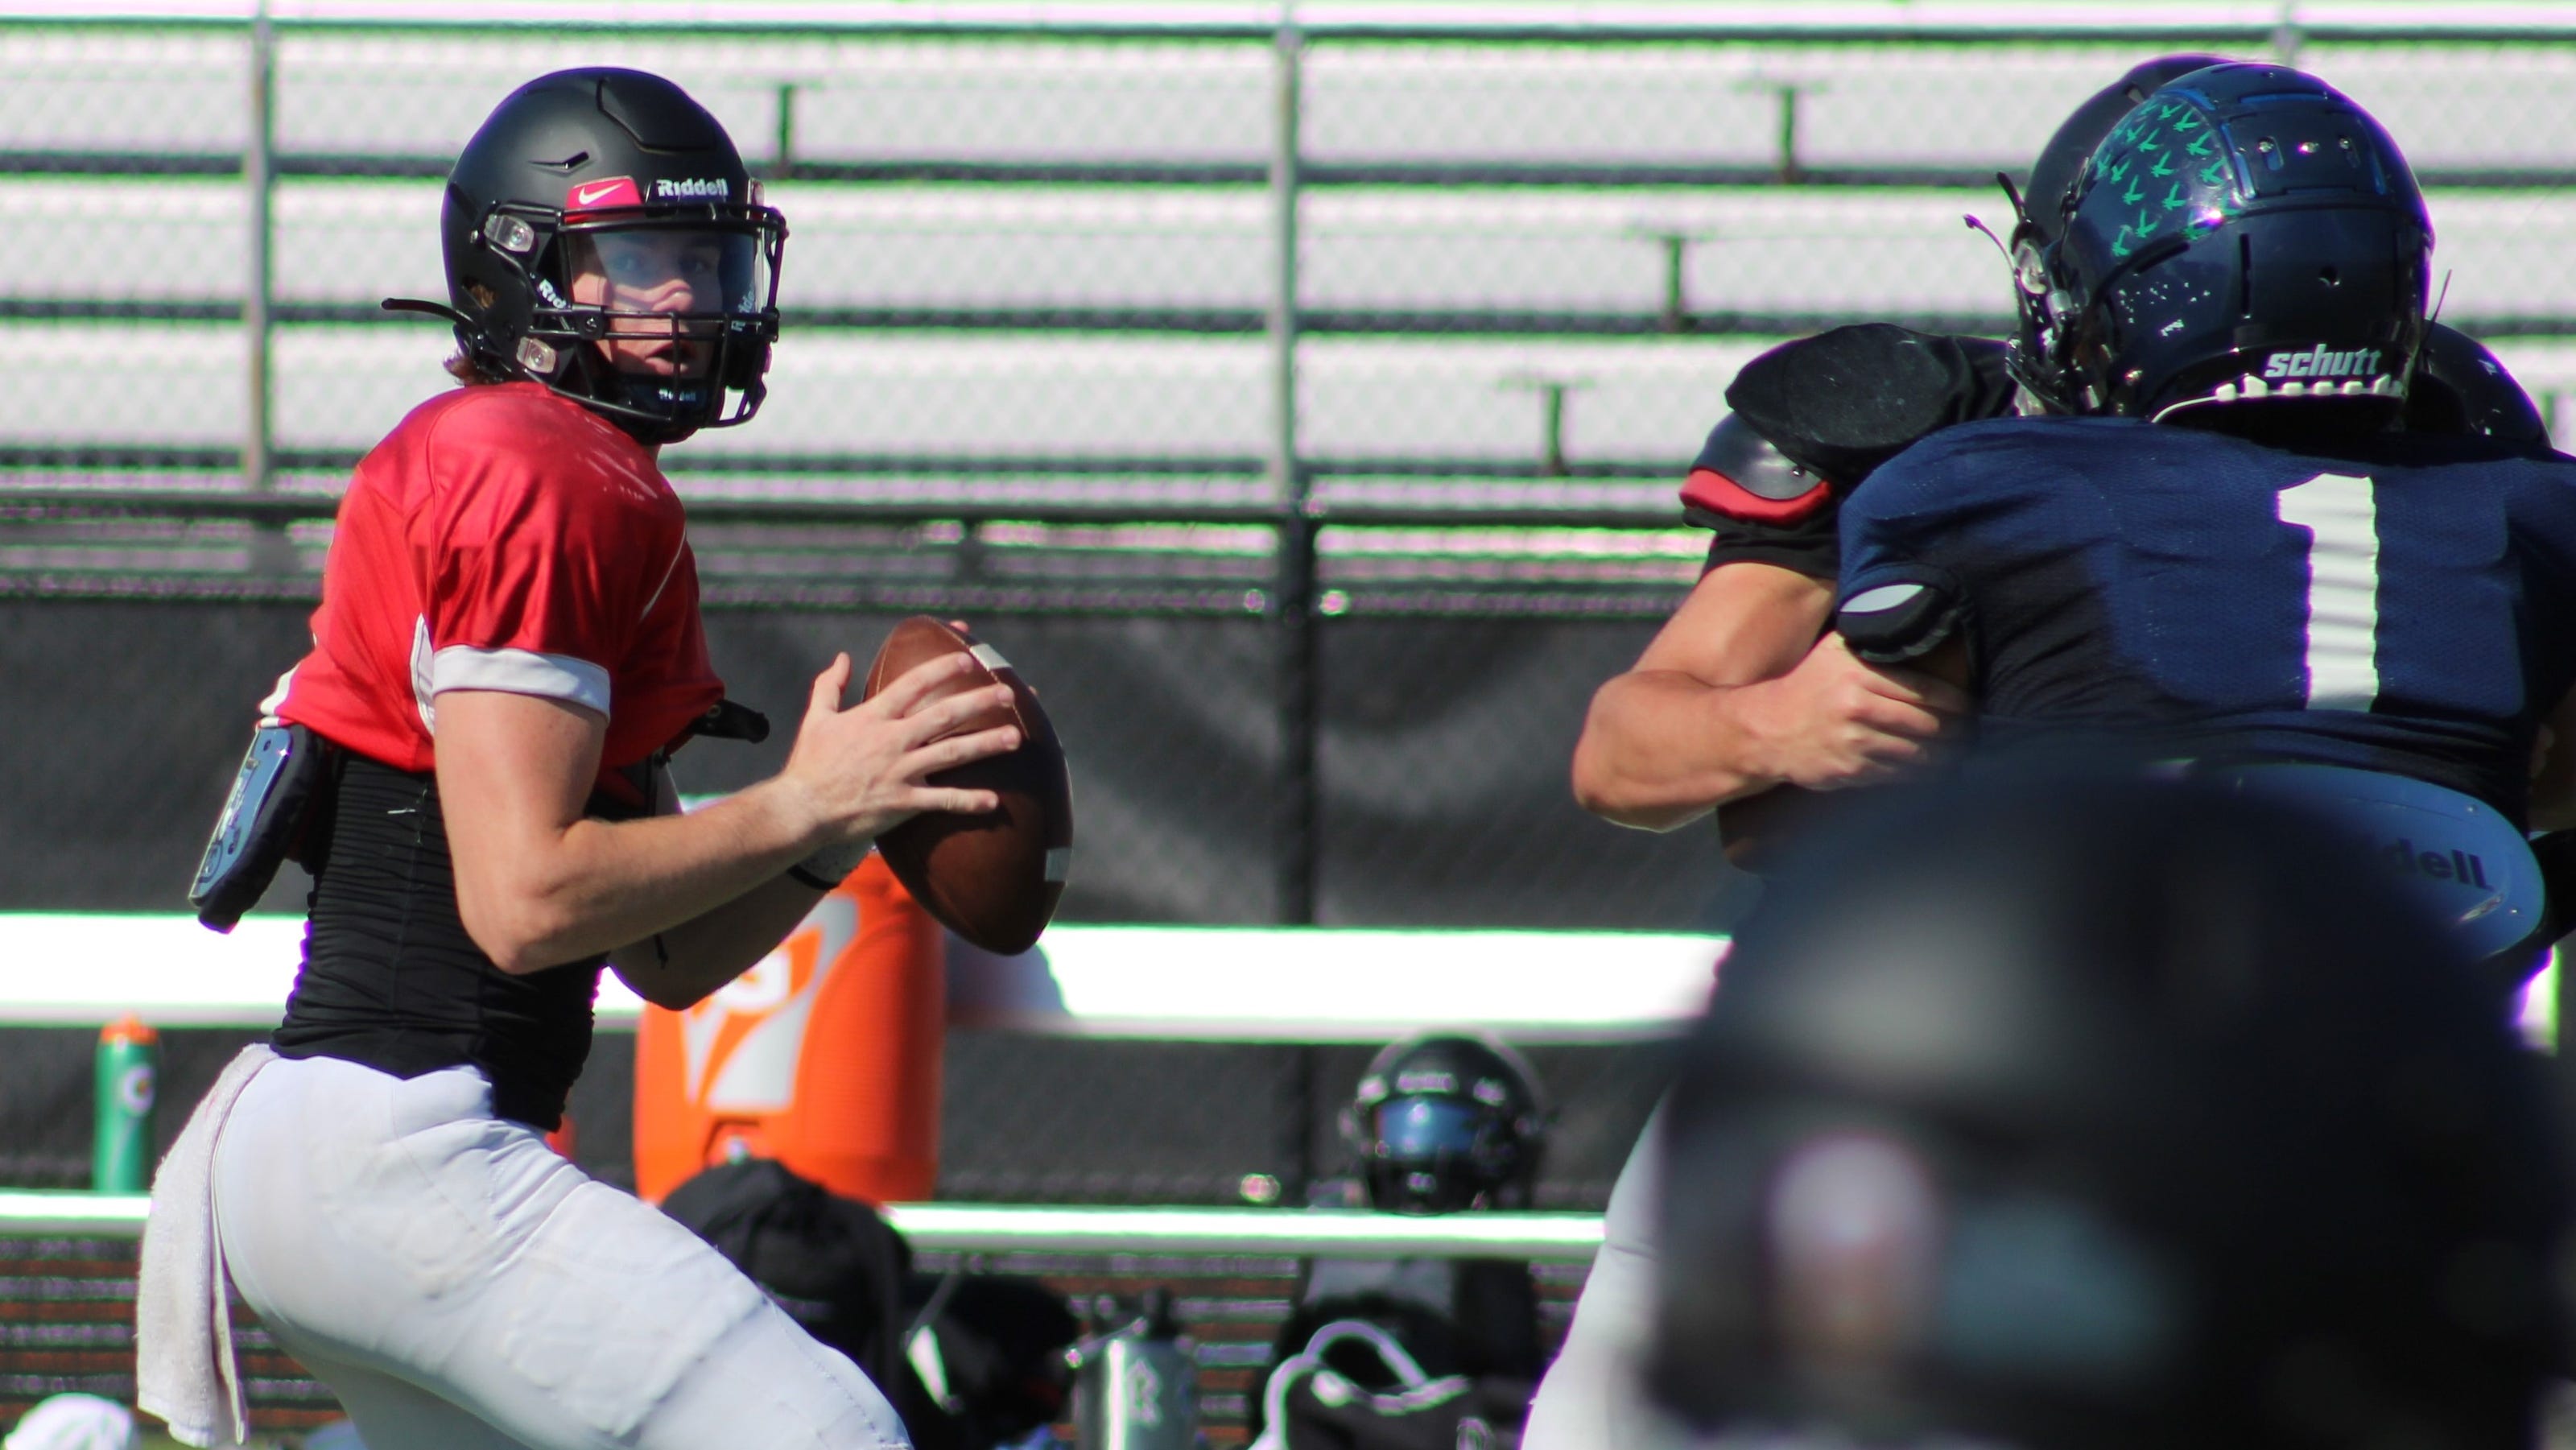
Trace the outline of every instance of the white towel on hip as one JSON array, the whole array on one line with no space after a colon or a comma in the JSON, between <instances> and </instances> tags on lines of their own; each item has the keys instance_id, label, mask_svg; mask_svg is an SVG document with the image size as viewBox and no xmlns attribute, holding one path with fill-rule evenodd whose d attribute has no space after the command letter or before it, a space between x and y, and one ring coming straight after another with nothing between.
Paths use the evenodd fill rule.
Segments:
<instances>
[{"instance_id":1,"label":"white towel on hip","mask_svg":"<svg viewBox=\"0 0 2576 1450\"><path fill-rule=\"evenodd\" d=\"M252 1044L228 1063L157 1168L142 1245L137 1298L137 1378L139 1407L168 1421L171 1436L190 1446L240 1445L248 1435L248 1407L234 1351L224 1259L215 1221L211 1187L212 1155L224 1122L245 1085L276 1055L266 1044Z\"/></svg>"}]
</instances>

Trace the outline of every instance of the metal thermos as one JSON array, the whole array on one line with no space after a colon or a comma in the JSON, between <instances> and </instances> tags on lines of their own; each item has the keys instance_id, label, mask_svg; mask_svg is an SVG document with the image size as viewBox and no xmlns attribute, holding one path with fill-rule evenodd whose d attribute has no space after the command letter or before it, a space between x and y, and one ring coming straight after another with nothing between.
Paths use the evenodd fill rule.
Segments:
<instances>
[{"instance_id":1,"label":"metal thermos","mask_svg":"<svg viewBox=\"0 0 2576 1450\"><path fill-rule=\"evenodd\" d=\"M155 1154L154 1109L157 1096L158 1033L130 1013L103 1028L96 1050L94 1088L95 1112L92 1189L99 1192L139 1193L147 1190Z\"/></svg>"},{"instance_id":2,"label":"metal thermos","mask_svg":"<svg viewBox=\"0 0 2576 1450\"><path fill-rule=\"evenodd\" d=\"M1136 1319L1082 1342L1074 1351L1076 1418L1079 1450L1194 1450L1200 1443L1196 1424L1195 1361L1190 1344L1181 1337L1167 1291L1157 1288L1146 1291Z\"/></svg>"}]
</instances>

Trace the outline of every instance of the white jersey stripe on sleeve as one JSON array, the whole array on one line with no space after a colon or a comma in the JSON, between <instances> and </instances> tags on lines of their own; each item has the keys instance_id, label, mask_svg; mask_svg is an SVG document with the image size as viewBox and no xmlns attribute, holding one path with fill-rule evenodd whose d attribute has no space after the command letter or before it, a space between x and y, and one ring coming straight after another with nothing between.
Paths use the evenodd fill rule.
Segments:
<instances>
[{"instance_id":1,"label":"white jersey stripe on sleeve","mask_svg":"<svg viewBox=\"0 0 2576 1450\"><path fill-rule=\"evenodd\" d=\"M450 646L436 651L431 664L430 695L454 689L492 690L564 700L607 715L610 709L610 675L604 667L575 657L522 650Z\"/></svg>"},{"instance_id":2,"label":"white jersey stripe on sleeve","mask_svg":"<svg viewBox=\"0 0 2576 1450\"><path fill-rule=\"evenodd\" d=\"M271 693L258 704L259 722L262 728L273 727L281 722L279 714L291 691L295 670L292 666L279 677Z\"/></svg>"}]
</instances>

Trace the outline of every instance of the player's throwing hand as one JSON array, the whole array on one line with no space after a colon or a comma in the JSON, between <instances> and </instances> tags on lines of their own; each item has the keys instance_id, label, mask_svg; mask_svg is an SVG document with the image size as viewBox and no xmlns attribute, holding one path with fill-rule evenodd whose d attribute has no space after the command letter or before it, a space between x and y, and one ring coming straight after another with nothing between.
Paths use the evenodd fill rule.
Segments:
<instances>
[{"instance_id":1,"label":"player's throwing hand","mask_svg":"<svg viewBox=\"0 0 2576 1450\"><path fill-rule=\"evenodd\" d=\"M1000 804L994 791L929 785L924 777L1012 751L1021 743L1017 726L1003 726L961 735L951 733L976 715L1010 706L1008 685L944 694L942 689L975 668L973 655L957 654L930 660L904 673L873 698L845 708L843 702L853 671L851 657L843 652L814 680L807 711L781 779L794 785L823 828L835 841L871 838L917 814L933 811L988 813Z\"/></svg>"}]
</instances>

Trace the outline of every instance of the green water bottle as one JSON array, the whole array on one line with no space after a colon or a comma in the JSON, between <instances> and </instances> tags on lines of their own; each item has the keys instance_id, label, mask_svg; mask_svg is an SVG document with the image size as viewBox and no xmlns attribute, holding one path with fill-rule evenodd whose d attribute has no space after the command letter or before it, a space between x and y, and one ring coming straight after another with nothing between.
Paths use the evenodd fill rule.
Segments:
<instances>
[{"instance_id":1,"label":"green water bottle","mask_svg":"<svg viewBox=\"0 0 2576 1450\"><path fill-rule=\"evenodd\" d=\"M97 1049L95 1068L95 1121L92 1188L98 1192L139 1193L147 1190L155 1154L154 1109L157 1096L158 1034L131 1013L103 1027Z\"/></svg>"}]
</instances>

